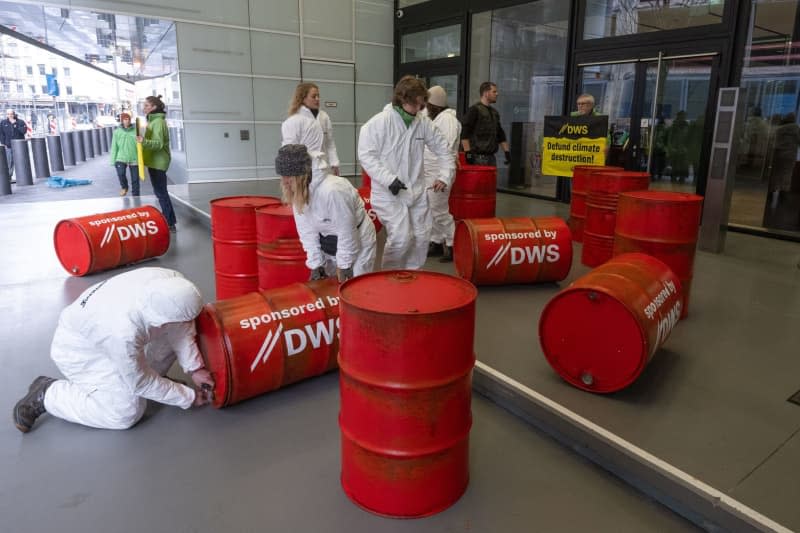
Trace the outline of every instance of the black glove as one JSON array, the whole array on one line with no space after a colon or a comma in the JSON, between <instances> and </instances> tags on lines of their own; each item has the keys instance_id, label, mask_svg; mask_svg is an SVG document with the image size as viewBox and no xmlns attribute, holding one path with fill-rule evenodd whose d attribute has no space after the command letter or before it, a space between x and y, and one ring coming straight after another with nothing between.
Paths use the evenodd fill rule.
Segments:
<instances>
[{"instance_id":1,"label":"black glove","mask_svg":"<svg viewBox=\"0 0 800 533\"><path fill-rule=\"evenodd\" d=\"M354 273L352 267L344 269L338 269L337 274L339 283L342 283L354 277Z\"/></svg>"},{"instance_id":2,"label":"black glove","mask_svg":"<svg viewBox=\"0 0 800 533\"><path fill-rule=\"evenodd\" d=\"M504 164L508 166L509 164L510 166L511 159L511 155L510 151L506 151L504 152L505 158Z\"/></svg>"},{"instance_id":3,"label":"black glove","mask_svg":"<svg viewBox=\"0 0 800 533\"><path fill-rule=\"evenodd\" d=\"M325 269L321 266L311 271L310 281L320 280L328 278Z\"/></svg>"},{"instance_id":4,"label":"black glove","mask_svg":"<svg viewBox=\"0 0 800 533\"><path fill-rule=\"evenodd\" d=\"M388 188L392 194L396 196L400 191L402 189L407 189L406 185L401 181L397 178L395 178Z\"/></svg>"},{"instance_id":5,"label":"black glove","mask_svg":"<svg viewBox=\"0 0 800 533\"><path fill-rule=\"evenodd\" d=\"M474 165L474 156L471 151L467 151L466 153L465 151L465 159L468 164L473 165Z\"/></svg>"}]
</instances>

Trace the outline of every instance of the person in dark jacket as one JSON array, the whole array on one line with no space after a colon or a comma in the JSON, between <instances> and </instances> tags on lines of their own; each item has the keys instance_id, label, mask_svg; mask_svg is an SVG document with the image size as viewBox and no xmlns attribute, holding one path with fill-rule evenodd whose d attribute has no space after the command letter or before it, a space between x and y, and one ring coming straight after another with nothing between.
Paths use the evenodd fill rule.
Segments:
<instances>
[{"instance_id":1,"label":"person in dark jacket","mask_svg":"<svg viewBox=\"0 0 800 533\"><path fill-rule=\"evenodd\" d=\"M13 154L11 141L15 139L25 139L27 131L27 127L24 121L18 118L13 109L6 109L6 119L0 121L0 143L5 147L7 159L9 176L13 175L14 167Z\"/></svg>"},{"instance_id":2,"label":"person in dark jacket","mask_svg":"<svg viewBox=\"0 0 800 533\"><path fill-rule=\"evenodd\" d=\"M465 158L469 164L496 166L495 154L499 146L504 152L506 165L510 164L510 152L505 133L500 123L499 113L491 105L497 101L497 85L488 81L480 84L480 101L469 108L462 121L461 143L465 153Z\"/></svg>"}]
</instances>

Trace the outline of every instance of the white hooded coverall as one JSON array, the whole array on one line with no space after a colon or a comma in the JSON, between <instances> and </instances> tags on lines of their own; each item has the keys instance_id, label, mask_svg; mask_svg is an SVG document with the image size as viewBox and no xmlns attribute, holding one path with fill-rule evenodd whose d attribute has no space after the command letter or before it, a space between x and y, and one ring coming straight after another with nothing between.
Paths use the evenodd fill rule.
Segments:
<instances>
[{"instance_id":1,"label":"white hooded coverall","mask_svg":"<svg viewBox=\"0 0 800 533\"><path fill-rule=\"evenodd\" d=\"M424 154L424 171L432 222L430 241L452 247L455 228L455 224L449 209L449 198L455 176L455 167L449 175L447 180L441 178L442 174L438 164L438 157L426 147ZM461 125L456 116L455 110L449 108L440 112L432 122L438 131L444 136L449 148L452 160L456 161L460 141ZM444 191L436 192L431 189L437 179L443 181L447 187Z\"/></svg>"},{"instance_id":2,"label":"white hooded coverall","mask_svg":"<svg viewBox=\"0 0 800 533\"><path fill-rule=\"evenodd\" d=\"M323 110L319 110L316 118L310 109L302 105L295 114L289 117L283 122L281 128L282 138L281 147L290 144L301 144L305 145L309 153L322 152L330 166L339 167L340 163L332 131L332 123L328 114Z\"/></svg>"},{"instance_id":3,"label":"white hooded coverall","mask_svg":"<svg viewBox=\"0 0 800 533\"><path fill-rule=\"evenodd\" d=\"M383 254L382 269L420 269L426 260L430 235L430 216L423 173L423 150L426 145L438 159L440 172L439 179L446 182L451 178L455 164L445 138L435 129L431 120L423 116L416 116L407 128L399 113L389 104L362 126L359 138L358 155L360 163L372 179L371 199L372 207L388 232ZM407 188L395 196L388 188L396 178L403 182Z\"/></svg>"},{"instance_id":4,"label":"white hooded coverall","mask_svg":"<svg viewBox=\"0 0 800 533\"><path fill-rule=\"evenodd\" d=\"M322 266L329 276L334 276L337 267L343 269L352 267L355 276L373 272L376 252L376 236L374 225L366 212L363 201L358 192L348 180L328 173L327 168L315 166L309 186L309 201L302 213L294 209L294 219L304 249L307 255L306 265L311 271ZM323 252L320 245L320 235L337 235L337 248L335 258Z\"/></svg>"},{"instance_id":5,"label":"white hooded coverall","mask_svg":"<svg viewBox=\"0 0 800 533\"><path fill-rule=\"evenodd\" d=\"M185 372L191 372L205 366L195 340L196 333L194 320L201 310L203 302L195 286L176 271L160 268L140 268L113 277L90 287L61 313L51 347L51 357L66 379L55 381L46 391L44 402L47 412L62 419L92 427L108 429L126 429L134 425L144 414L147 399L187 409L192 406L196 396L193 388L163 378L176 359Z\"/></svg>"}]
</instances>

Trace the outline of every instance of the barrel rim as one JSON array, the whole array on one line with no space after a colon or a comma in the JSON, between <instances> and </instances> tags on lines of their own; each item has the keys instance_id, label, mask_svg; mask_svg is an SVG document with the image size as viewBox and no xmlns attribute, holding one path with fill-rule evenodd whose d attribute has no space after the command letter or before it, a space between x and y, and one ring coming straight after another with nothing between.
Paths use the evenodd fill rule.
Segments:
<instances>
[{"instance_id":1,"label":"barrel rim","mask_svg":"<svg viewBox=\"0 0 800 533\"><path fill-rule=\"evenodd\" d=\"M255 208L256 215L272 215L286 217L294 217L294 211L293 207L287 204L281 203L279 204L271 204L260 206Z\"/></svg>"},{"instance_id":2,"label":"barrel rim","mask_svg":"<svg viewBox=\"0 0 800 533\"><path fill-rule=\"evenodd\" d=\"M71 275L79 277L83 276L91 272L96 260L90 237L83 225L77 222L75 218L60 220L54 229L53 238L54 247L59 261L64 269ZM60 227L67 224L77 227L84 238L83 243L88 251L88 263L86 269L81 269L77 272L72 272L70 268L65 263L60 252L58 236ZM76 243L70 243L74 245Z\"/></svg>"},{"instance_id":3,"label":"barrel rim","mask_svg":"<svg viewBox=\"0 0 800 533\"><path fill-rule=\"evenodd\" d=\"M237 200L241 201L248 199L274 200L280 203L280 199L276 197L264 195L237 195L233 196L215 198L209 201L209 203L212 207L219 206L217 207L238 208L254 208L263 207L267 205L272 205L271 203L260 205L256 204L236 203ZM226 202L232 202L229 204Z\"/></svg>"},{"instance_id":4,"label":"barrel rim","mask_svg":"<svg viewBox=\"0 0 800 533\"><path fill-rule=\"evenodd\" d=\"M387 270L368 273L352 278L339 286L340 304L340 314L343 304L356 309L376 314L395 316L407 316L420 317L437 315L457 310L471 306L475 307L478 291L474 284L463 278L444 273L422 270L412 270L398 269L396 270ZM405 274L403 273L434 278L445 278L461 286L471 295L466 301L437 309L429 312L413 312L407 311L401 312L369 308L357 305L347 299L345 294L348 288L357 283L363 283L366 279L381 276L387 276L393 274Z\"/></svg>"},{"instance_id":5,"label":"barrel rim","mask_svg":"<svg viewBox=\"0 0 800 533\"><path fill-rule=\"evenodd\" d=\"M705 197L692 193L687 193L679 191L668 191L653 189L644 190L626 191L619 193L621 198L623 196L655 203L676 203L680 202L691 203L699 203L703 201Z\"/></svg>"},{"instance_id":6,"label":"barrel rim","mask_svg":"<svg viewBox=\"0 0 800 533\"><path fill-rule=\"evenodd\" d=\"M540 314L538 329L540 345L545 358L560 377L569 383L583 390L596 393L605 394L617 392L631 385L644 370L649 360L649 354L644 349L647 345L647 333L640 321L636 319L635 310L607 288L600 285L589 287L569 287L561 291L549 301ZM639 345L643 348L640 352L636 367L632 373L615 381L618 386L597 388L585 386L578 377L567 372L563 365L558 364L561 359L549 356L545 343L544 324L547 318L552 312L552 306L562 302L565 297L573 297L580 293L588 293L590 292L602 293L619 306L624 309L635 325L639 338Z\"/></svg>"}]
</instances>

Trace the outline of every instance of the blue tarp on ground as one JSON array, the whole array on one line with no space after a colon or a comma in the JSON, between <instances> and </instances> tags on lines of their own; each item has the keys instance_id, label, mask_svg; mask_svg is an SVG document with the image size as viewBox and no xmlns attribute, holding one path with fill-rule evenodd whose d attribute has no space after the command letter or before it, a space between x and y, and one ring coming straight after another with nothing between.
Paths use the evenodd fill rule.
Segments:
<instances>
[{"instance_id":1,"label":"blue tarp on ground","mask_svg":"<svg viewBox=\"0 0 800 533\"><path fill-rule=\"evenodd\" d=\"M48 179L48 187L53 188L63 188L84 185L88 185L92 183L92 180L88 179L76 179L66 178L58 176L53 176Z\"/></svg>"}]
</instances>

